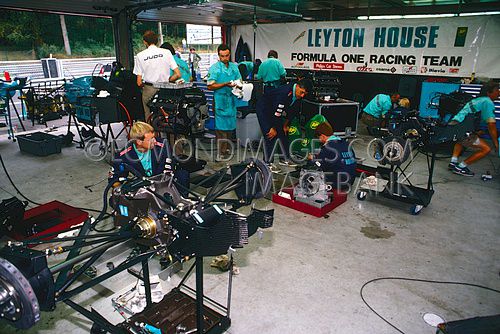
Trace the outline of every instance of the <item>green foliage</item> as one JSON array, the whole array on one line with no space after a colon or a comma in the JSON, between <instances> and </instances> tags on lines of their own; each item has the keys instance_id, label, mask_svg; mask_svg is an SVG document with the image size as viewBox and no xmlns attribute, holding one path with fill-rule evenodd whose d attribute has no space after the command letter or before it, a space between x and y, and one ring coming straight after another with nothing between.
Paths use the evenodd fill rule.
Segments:
<instances>
[{"instance_id":1,"label":"green foliage","mask_svg":"<svg viewBox=\"0 0 500 334\"><path fill-rule=\"evenodd\" d=\"M53 57L57 58L61 55L65 55L65 52L64 47L53 45L46 44L42 44L41 46L36 49L36 56L39 58L48 58L52 53Z\"/></svg>"},{"instance_id":2,"label":"green foliage","mask_svg":"<svg viewBox=\"0 0 500 334\"><path fill-rule=\"evenodd\" d=\"M40 37L39 21L39 16L36 16L35 13L27 12L19 12L3 10L0 10L0 45L5 46L11 46L15 45L18 46L31 47L33 42L39 39Z\"/></svg>"},{"instance_id":3,"label":"green foliage","mask_svg":"<svg viewBox=\"0 0 500 334\"><path fill-rule=\"evenodd\" d=\"M141 51L145 49L142 36L146 30L151 30L158 33L158 26L156 22L142 21L133 22L131 30L132 32L132 40L134 55ZM168 42L176 48L182 46L182 40L186 33L185 24L163 24L163 28L164 42Z\"/></svg>"},{"instance_id":4,"label":"green foliage","mask_svg":"<svg viewBox=\"0 0 500 334\"><path fill-rule=\"evenodd\" d=\"M25 54L24 59L33 53L38 58L48 57L51 53L56 58L79 57L106 57L115 55L113 29L111 19L66 15L65 20L72 53L71 57L65 54L59 15L42 13L16 11L0 9L0 49L0 59L14 60L20 54ZM144 49L142 38L143 33L147 30L158 31L157 22L137 21L132 24L132 42L135 54ZM168 41L175 47L181 46L181 41L186 32L184 24L163 24L164 41Z\"/></svg>"}]
</instances>

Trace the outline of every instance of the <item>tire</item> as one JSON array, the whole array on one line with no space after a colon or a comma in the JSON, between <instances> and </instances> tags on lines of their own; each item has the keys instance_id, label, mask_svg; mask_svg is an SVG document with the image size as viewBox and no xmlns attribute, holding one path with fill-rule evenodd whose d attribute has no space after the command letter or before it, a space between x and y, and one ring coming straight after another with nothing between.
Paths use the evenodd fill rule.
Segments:
<instances>
[{"instance_id":1,"label":"tire","mask_svg":"<svg viewBox=\"0 0 500 334\"><path fill-rule=\"evenodd\" d=\"M10 284L15 292L16 300L19 304L20 312L21 314L11 321L6 321L16 328L21 329L28 329L35 325L40 319L40 309L37 297L29 282L21 272L10 262L4 259L0 258L0 281Z\"/></svg>"}]
</instances>

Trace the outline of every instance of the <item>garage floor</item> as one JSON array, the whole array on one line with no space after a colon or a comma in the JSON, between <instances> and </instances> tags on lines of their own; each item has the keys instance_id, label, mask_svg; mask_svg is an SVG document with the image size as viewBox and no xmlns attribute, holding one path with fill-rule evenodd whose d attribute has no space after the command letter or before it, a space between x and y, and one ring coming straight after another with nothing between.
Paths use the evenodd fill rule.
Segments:
<instances>
[{"instance_id":1,"label":"garage floor","mask_svg":"<svg viewBox=\"0 0 500 334\"><path fill-rule=\"evenodd\" d=\"M347 201L324 218L315 218L263 200L257 201L257 207L275 208L275 223L273 229L265 230L261 240L255 235L246 247L237 251L234 257L241 273L234 278L230 333L241 334L270 333L397 333L365 306L360 296L360 290L364 283L375 278L387 276L474 283L500 289L498 248L500 235L500 189L499 160L491 155L472 168L479 175L491 170L494 180L482 182L480 177L466 178L452 174L447 169L448 159L437 160L435 172L435 194L431 204L418 216L409 215L409 205L371 197L364 201L358 201L353 191ZM435 313L447 320L453 320L500 313L500 299L495 293L467 286L434 284L396 280L369 283L364 290L364 298L374 309L404 332L409 334L434 333L434 329L422 320L423 313ZM18 144L8 141L3 130L0 136L0 152L13 179L24 194L35 201L46 202L56 199L75 206L100 208L103 182L89 191L83 187L107 177L108 166L105 161L93 161L85 157L82 150L74 147L64 148L62 153L41 158L19 152ZM136 285L136 278L123 273L74 299L87 308L93 307L115 324L124 320L113 310L110 299ZM88 333L91 322L62 303L53 313L43 313L38 325L22 333ZM205 259L205 293L221 302L225 302L228 275L208 266L211 259ZM96 269L101 273L106 271L105 261L111 260L116 264L130 253L130 247L115 250ZM418 157L413 171L418 184L426 181L425 158ZM16 194L0 170L0 200ZM175 274L171 280L161 282L166 293L180 280ZM365 156L367 137L355 145L358 156ZM0 333L21 333L1 323ZM158 265L152 260L153 274L159 271ZM222 163L209 163L215 169Z\"/></svg>"}]
</instances>

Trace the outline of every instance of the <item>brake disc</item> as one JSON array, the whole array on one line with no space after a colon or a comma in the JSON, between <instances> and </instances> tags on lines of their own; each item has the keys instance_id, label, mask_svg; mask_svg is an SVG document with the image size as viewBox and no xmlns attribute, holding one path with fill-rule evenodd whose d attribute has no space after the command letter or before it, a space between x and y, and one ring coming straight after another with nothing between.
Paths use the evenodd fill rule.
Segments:
<instances>
[{"instance_id":1,"label":"brake disc","mask_svg":"<svg viewBox=\"0 0 500 334\"><path fill-rule=\"evenodd\" d=\"M6 320L13 326L20 329L26 329L32 327L40 318L40 310L38 301L36 295L27 279L24 276L12 263L4 259L0 258L0 317Z\"/></svg>"}]
</instances>

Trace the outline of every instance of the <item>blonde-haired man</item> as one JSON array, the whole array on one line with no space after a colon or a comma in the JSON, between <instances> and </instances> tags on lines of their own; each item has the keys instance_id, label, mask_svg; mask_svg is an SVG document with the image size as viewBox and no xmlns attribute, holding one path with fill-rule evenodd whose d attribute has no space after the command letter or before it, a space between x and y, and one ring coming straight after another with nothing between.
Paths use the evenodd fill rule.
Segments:
<instances>
[{"instance_id":1,"label":"blonde-haired man","mask_svg":"<svg viewBox=\"0 0 500 334\"><path fill-rule=\"evenodd\" d=\"M140 174L135 176L151 176L163 173L174 173L179 183L185 187L189 186L189 175L186 171L179 168L175 168L176 164L167 141L155 138L154 130L152 126L144 122L139 121L134 123L130 132L130 140L124 149L115 156L109 177L109 182L113 183L120 182L120 178L126 178L130 172Z\"/></svg>"},{"instance_id":2,"label":"blonde-haired man","mask_svg":"<svg viewBox=\"0 0 500 334\"><path fill-rule=\"evenodd\" d=\"M401 107L409 109L411 104L410 105L410 100L407 98L401 98L401 100L399 102L399 106L401 106Z\"/></svg>"}]
</instances>

